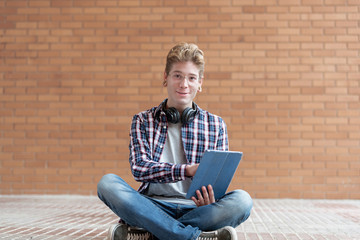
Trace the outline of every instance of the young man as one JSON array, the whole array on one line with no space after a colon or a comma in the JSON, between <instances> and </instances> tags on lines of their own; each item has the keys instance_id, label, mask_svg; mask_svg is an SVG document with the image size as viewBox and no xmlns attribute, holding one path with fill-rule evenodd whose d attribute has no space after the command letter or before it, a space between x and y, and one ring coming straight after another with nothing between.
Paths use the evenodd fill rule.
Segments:
<instances>
[{"instance_id":1,"label":"young man","mask_svg":"<svg viewBox=\"0 0 360 240\"><path fill-rule=\"evenodd\" d=\"M130 155L129 159L133 175L136 180L142 183L138 191L130 187L123 179L113 174L107 174L100 181L98 185L98 194L100 199L116 214L121 218L120 223L109 228L109 239L149 239L172 240L226 240L237 239L235 228L249 217L252 206L252 200L248 193L242 190L238 190L228 193L219 199L215 199L212 186L204 186L191 200L185 198L191 179L195 174L202 156L206 149L228 151L228 139L226 125L221 118L198 107L193 101L197 93L201 91L203 81L204 67L203 52L194 44L182 43L175 46L168 52L163 85L167 88L168 96L159 106L139 113L133 117L130 135Z\"/></svg>"}]
</instances>

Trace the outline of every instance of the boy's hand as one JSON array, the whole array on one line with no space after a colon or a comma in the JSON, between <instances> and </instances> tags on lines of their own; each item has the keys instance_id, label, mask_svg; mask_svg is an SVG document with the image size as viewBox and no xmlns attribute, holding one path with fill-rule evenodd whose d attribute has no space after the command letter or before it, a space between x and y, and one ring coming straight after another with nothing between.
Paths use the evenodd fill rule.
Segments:
<instances>
[{"instance_id":1,"label":"boy's hand","mask_svg":"<svg viewBox=\"0 0 360 240\"><path fill-rule=\"evenodd\" d=\"M191 198L197 206L197 207L204 206L208 205L215 202L215 198L212 186L210 185L208 185L207 189L204 185L202 188L202 193L198 190L196 191L197 197L198 198L194 197Z\"/></svg>"},{"instance_id":2,"label":"boy's hand","mask_svg":"<svg viewBox=\"0 0 360 240\"><path fill-rule=\"evenodd\" d=\"M187 172L185 173L187 177L193 177L195 174L198 168L199 164L196 164L192 165L187 165L185 171Z\"/></svg>"}]
</instances>

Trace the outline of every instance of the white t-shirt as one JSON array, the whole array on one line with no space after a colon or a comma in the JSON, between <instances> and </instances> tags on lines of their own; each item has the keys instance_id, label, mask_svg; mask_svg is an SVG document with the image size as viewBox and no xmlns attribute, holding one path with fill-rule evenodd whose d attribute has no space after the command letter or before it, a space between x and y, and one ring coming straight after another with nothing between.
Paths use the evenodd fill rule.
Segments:
<instances>
[{"instance_id":1,"label":"white t-shirt","mask_svg":"<svg viewBox=\"0 0 360 240\"><path fill-rule=\"evenodd\" d=\"M191 183L191 178L187 178L186 180L180 181L173 183L150 183L146 195L151 197L169 202L181 204L186 204L191 205L196 204L191 200L185 198L186 194ZM181 123L173 124L169 123L167 136L163 152L159 162L166 162L176 164L187 164L185 153L182 142L181 133Z\"/></svg>"}]
</instances>

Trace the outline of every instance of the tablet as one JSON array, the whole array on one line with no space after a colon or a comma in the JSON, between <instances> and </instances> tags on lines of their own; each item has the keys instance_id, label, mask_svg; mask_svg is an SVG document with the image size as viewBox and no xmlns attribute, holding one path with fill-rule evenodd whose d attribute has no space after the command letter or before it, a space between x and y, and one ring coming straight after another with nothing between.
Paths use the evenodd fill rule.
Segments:
<instances>
[{"instance_id":1,"label":"tablet","mask_svg":"<svg viewBox=\"0 0 360 240\"><path fill-rule=\"evenodd\" d=\"M242 157L243 153L241 152L228 151L206 150L200 162L199 166L197 170L187 193L186 198L190 199L192 196L196 196L196 190L200 190L202 186L212 185L214 192L216 200L220 199L226 192L228 188Z\"/></svg>"}]
</instances>

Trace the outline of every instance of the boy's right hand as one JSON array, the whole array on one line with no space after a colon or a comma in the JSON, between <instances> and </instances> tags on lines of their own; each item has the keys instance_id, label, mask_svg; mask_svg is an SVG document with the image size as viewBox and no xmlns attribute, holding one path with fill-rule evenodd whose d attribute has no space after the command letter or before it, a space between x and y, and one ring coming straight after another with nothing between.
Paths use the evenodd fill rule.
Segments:
<instances>
[{"instance_id":1,"label":"boy's right hand","mask_svg":"<svg viewBox=\"0 0 360 240\"><path fill-rule=\"evenodd\" d=\"M193 177L195 174L198 168L199 164L195 164L193 165L187 165L185 171L186 176L189 177Z\"/></svg>"}]
</instances>

